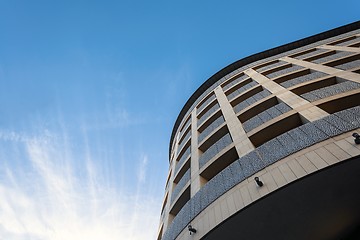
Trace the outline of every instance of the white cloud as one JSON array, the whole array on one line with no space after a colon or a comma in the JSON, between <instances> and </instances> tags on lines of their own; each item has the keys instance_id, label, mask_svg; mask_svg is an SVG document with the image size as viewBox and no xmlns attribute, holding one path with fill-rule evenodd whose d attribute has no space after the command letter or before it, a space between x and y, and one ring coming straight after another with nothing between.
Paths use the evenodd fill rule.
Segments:
<instances>
[{"instance_id":1,"label":"white cloud","mask_svg":"<svg viewBox=\"0 0 360 240\"><path fill-rule=\"evenodd\" d=\"M18 133L13 131L0 131L0 139L2 140L16 142L25 142L30 140L23 134Z\"/></svg>"},{"instance_id":2,"label":"white cloud","mask_svg":"<svg viewBox=\"0 0 360 240\"><path fill-rule=\"evenodd\" d=\"M148 161L148 157L145 155L143 155L141 160L140 165L138 169L138 182L141 183L145 182L146 178L146 169Z\"/></svg>"},{"instance_id":3,"label":"white cloud","mask_svg":"<svg viewBox=\"0 0 360 240\"><path fill-rule=\"evenodd\" d=\"M160 200L146 193L142 192L138 185L134 192L123 192L113 187L102 179L108 179L102 175L101 166L96 165L89 155L82 165L84 171L86 171L87 177L77 174L78 169L73 164L74 159L65 159L72 154L64 154L65 150L60 148L56 141L50 137L29 138L24 136L20 137L15 134L0 134L1 140L21 141L26 150L26 160L30 167L24 175L21 169L13 169L5 165L4 169L0 170L0 175L2 179L0 183L0 239L15 239L23 240L27 239L42 240L82 240L103 239L130 240L155 239L158 224ZM137 182L142 184L146 178L146 168L148 159L145 154L141 159Z\"/></svg>"}]
</instances>

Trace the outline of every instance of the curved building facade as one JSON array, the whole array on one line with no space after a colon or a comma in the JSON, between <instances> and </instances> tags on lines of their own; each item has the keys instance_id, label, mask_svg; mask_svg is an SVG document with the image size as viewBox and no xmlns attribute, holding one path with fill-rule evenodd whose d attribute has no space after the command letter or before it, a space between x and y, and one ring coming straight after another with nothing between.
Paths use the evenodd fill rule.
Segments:
<instances>
[{"instance_id":1,"label":"curved building facade","mask_svg":"<svg viewBox=\"0 0 360 240\"><path fill-rule=\"evenodd\" d=\"M209 79L190 97L177 118L170 141L169 168L161 214L158 239L170 240L197 239L324 239L359 238L360 216L360 146L355 143L353 133L360 133L360 21L351 24L247 57L224 68Z\"/></svg>"}]
</instances>

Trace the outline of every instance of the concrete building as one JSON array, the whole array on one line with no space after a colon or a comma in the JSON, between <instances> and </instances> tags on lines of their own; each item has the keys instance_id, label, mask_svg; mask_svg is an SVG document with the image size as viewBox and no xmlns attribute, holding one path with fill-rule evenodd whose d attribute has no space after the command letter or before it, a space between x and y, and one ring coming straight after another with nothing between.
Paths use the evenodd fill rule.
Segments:
<instances>
[{"instance_id":1,"label":"concrete building","mask_svg":"<svg viewBox=\"0 0 360 240\"><path fill-rule=\"evenodd\" d=\"M218 72L201 85L185 104L177 119L171 136L169 160L170 164L157 239L169 240L262 239L360 239L360 145L355 144L353 133L360 133L360 21L247 57L231 64Z\"/></svg>"}]
</instances>

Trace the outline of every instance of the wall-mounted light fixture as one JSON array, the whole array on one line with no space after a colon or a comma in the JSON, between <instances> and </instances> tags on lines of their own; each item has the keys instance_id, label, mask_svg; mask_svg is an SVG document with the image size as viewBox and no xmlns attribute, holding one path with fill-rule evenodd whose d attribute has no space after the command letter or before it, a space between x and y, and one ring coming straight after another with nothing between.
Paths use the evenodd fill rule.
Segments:
<instances>
[{"instance_id":1,"label":"wall-mounted light fixture","mask_svg":"<svg viewBox=\"0 0 360 240\"><path fill-rule=\"evenodd\" d=\"M355 144L360 144L360 135L358 133L354 133L351 135L355 138L354 139Z\"/></svg>"},{"instance_id":2,"label":"wall-mounted light fixture","mask_svg":"<svg viewBox=\"0 0 360 240\"><path fill-rule=\"evenodd\" d=\"M260 179L259 181L259 177L256 177L254 178L258 186L261 187L263 186L263 183Z\"/></svg>"},{"instance_id":3,"label":"wall-mounted light fixture","mask_svg":"<svg viewBox=\"0 0 360 240\"><path fill-rule=\"evenodd\" d=\"M194 234L198 231L190 225L188 225L188 229L190 233L191 236L193 232Z\"/></svg>"}]
</instances>

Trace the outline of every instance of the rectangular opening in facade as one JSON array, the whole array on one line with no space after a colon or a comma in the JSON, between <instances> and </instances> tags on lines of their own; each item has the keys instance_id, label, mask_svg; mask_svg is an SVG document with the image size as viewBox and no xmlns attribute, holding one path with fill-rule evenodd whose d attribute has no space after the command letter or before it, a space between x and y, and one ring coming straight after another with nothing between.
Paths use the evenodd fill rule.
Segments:
<instances>
[{"instance_id":1,"label":"rectangular opening in facade","mask_svg":"<svg viewBox=\"0 0 360 240\"><path fill-rule=\"evenodd\" d=\"M284 133L302 125L302 122L300 117L298 113L294 112L288 112L291 114L287 114L287 116L282 118L277 121L272 123L272 124L267 126L259 131L256 131L249 136L250 141L252 142L255 147L257 147L274 138Z\"/></svg>"},{"instance_id":2,"label":"rectangular opening in facade","mask_svg":"<svg viewBox=\"0 0 360 240\"><path fill-rule=\"evenodd\" d=\"M225 153L217 159L211 164L203 170L200 174L200 175L208 181L210 180L220 172L232 163L238 159L239 159L239 157L235 148L234 147L230 149Z\"/></svg>"}]
</instances>

